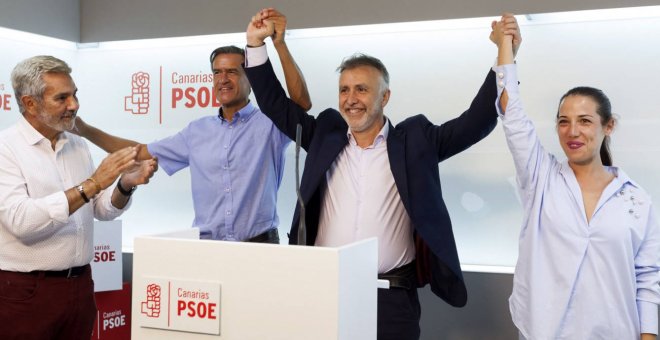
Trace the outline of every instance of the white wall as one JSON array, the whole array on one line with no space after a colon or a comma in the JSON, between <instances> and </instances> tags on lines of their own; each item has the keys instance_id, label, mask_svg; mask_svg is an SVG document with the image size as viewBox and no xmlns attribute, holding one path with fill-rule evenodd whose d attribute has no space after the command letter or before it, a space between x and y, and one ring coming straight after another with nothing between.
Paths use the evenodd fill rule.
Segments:
<instances>
[{"instance_id":1,"label":"white wall","mask_svg":"<svg viewBox=\"0 0 660 340\"><path fill-rule=\"evenodd\" d=\"M620 115L620 124L613 137L614 161L656 198L660 196L660 162L655 158L660 144L656 77L660 74L660 16L655 18L563 23L523 24L524 41L518 59L523 100L547 148L561 155L553 128L558 98L569 88L579 85L589 85L602 88L611 98L614 110ZM413 114L423 113L438 124L457 115L465 109L480 85L496 55L495 47L488 40L490 18L449 26L441 22L426 28L403 25L396 26L397 33L385 28L356 27L344 32L329 33L325 30L293 30L287 40L291 49L307 79L314 103L313 114L329 106L336 107L337 66L342 58L358 51L380 57L391 72L392 97L384 112L395 123ZM173 134L195 118L216 113L214 108L171 106L172 78L172 73L195 74L208 72L208 53L217 46L229 44L244 45L241 34L170 41L164 47L153 41L140 42L132 46L110 45L73 51L27 45L4 38L0 40L12 52L0 68L0 82L10 94L9 73L18 60L42 50L72 62L81 102L79 116L111 133L143 142L147 142ZM461 259L464 264L514 265L517 254L517 237L522 215L513 185L514 169L499 125L493 134L471 149L441 164L441 175L444 196L451 214ZM130 246L135 235L179 229L190 225L193 217L188 170L184 170L170 178L161 170L149 185L137 191L132 209L124 215L124 245ZM138 71L148 72L151 77L151 111L143 116L124 112L124 98L131 90L131 75ZM288 151L285 179L280 190L278 207L282 224L281 236L288 230L294 205L293 148ZM8 126L18 114L12 101L12 112L2 112L0 127ZM95 148L93 154L98 164L104 154ZM210 84L186 84L197 89ZM162 122L158 104L162 98ZM162 66L162 96L159 88Z\"/></svg>"}]
</instances>

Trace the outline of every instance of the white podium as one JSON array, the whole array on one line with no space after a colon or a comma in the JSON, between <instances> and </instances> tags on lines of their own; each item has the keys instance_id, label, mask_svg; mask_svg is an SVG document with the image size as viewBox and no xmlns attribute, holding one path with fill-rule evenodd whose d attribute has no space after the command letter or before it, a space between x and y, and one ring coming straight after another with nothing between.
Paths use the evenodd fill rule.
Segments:
<instances>
[{"instance_id":1,"label":"white podium","mask_svg":"<svg viewBox=\"0 0 660 340\"><path fill-rule=\"evenodd\" d=\"M139 237L134 241L132 316L132 339L208 339L263 340L282 339L321 340L325 339L360 340L376 339L377 262L377 242L375 238L336 248L295 246L200 240L196 229L189 229L180 233L150 237Z\"/></svg>"}]
</instances>

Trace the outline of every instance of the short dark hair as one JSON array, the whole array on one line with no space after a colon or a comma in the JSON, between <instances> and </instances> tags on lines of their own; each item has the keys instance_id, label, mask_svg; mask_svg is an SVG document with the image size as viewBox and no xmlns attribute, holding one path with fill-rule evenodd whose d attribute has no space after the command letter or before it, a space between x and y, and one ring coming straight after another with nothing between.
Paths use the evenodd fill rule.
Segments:
<instances>
[{"instance_id":1,"label":"short dark hair","mask_svg":"<svg viewBox=\"0 0 660 340\"><path fill-rule=\"evenodd\" d=\"M387 86L389 86L389 74L385 66L379 59L365 54L359 53L355 53L349 57L345 58L342 62L337 68L337 72L341 73L346 70L354 69L358 67L365 66L370 66L378 70L381 74Z\"/></svg>"},{"instance_id":2,"label":"short dark hair","mask_svg":"<svg viewBox=\"0 0 660 340\"><path fill-rule=\"evenodd\" d=\"M244 57L244 49L238 47L233 45L228 45L230 46L224 46L216 48L211 54L210 57L210 63L212 68L214 60L218 55L225 54L236 54L240 55Z\"/></svg>"},{"instance_id":3,"label":"short dark hair","mask_svg":"<svg viewBox=\"0 0 660 340\"><path fill-rule=\"evenodd\" d=\"M614 119L612 114L611 103L609 99L602 90L596 88L585 86L582 86L571 89L562 96L559 102L560 107L565 98L571 96L582 96L591 98L597 105L596 113L601 117L601 125L604 126ZM600 151L601 160L603 165L610 166L613 164L612 158L609 146L610 140L609 136L605 136ZM557 119L559 116L559 109L557 113Z\"/></svg>"}]
</instances>

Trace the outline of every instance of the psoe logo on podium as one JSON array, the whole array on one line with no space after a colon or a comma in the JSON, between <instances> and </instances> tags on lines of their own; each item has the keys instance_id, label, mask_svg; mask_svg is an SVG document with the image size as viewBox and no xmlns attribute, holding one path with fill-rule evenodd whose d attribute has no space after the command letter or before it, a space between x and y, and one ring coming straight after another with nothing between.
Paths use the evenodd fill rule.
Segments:
<instances>
[{"instance_id":1,"label":"psoe logo on podium","mask_svg":"<svg viewBox=\"0 0 660 340\"><path fill-rule=\"evenodd\" d=\"M125 111L130 112L133 114L146 114L149 112L150 102L150 77L149 73L139 71L133 74L131 82L131 95L125 97Z\"/></svg>"},{"instance_id":2,"label":"psoe logo on podium","mask_svg":"<svg viewBox=\"0 0 660 340\"><path fill-rule=\"evenodd\" d=\"M153 283L152 284L148 284L146 294L146 301L141 302L141 313L146 315L147 317L156 318L160 316L161 286L157 284Z\"/></svg>"},{"instance_id":3,"label":"psoe logo on podium","mask_svg":"<svg viewBox=\"0 0 660 340\"><path fill-rule=\"evenodd\" d=\"M220 335L221 301L221 286L219 282L196 281L179 280L153 277L144 277L140 286L134 288L134 293L140 294L140 310L138 321L141 327L155 328L216 335Z\"/></svg>"}]
</instances>

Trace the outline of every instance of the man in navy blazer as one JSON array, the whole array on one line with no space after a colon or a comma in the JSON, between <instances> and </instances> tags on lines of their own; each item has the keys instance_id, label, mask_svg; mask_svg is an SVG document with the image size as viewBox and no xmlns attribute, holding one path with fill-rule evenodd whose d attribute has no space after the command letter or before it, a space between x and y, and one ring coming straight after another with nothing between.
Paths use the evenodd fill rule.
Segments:
<instances>
[{"instance_id":1,"label":"man in navy blazer","mask_svg":"<svg viewBox=\"0 0 660 340\"><path fill-rule=\"evenodd\" d=\"M430 283L432 291L452 306L462 307L467 303L467 296L448 212L442 197L438 163L468 148L488 135L496 125L497 115L494 104L497 96L494 72L490 71L469 108L459 116L440 125L435 125L422 115L413 116L394 126L382 113L389 98L389 76L385 67L378 59L364 55L354 55L340 64L339 97L340 112L329 107L316 117L309 115L287 97L268 60L264 43L265 38L273 34L267 9L254 16L247 30L246 72L261 110L290 138L295 139L297 123L302 125L302 146L307 152L300 190L305 207L308 245L335 246L373 236L379 237L379 277L390 279L391 289L378 291L378 339L419 339L420 309L416 288ZM293 219L289 242L296 245L300 213L298 203Z\"/></svg>"}]
</instances>

